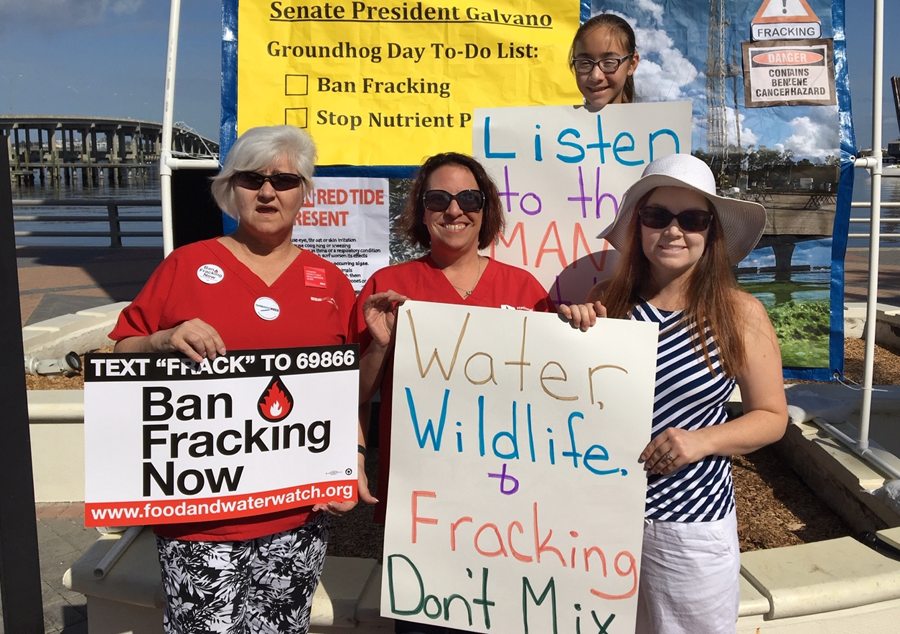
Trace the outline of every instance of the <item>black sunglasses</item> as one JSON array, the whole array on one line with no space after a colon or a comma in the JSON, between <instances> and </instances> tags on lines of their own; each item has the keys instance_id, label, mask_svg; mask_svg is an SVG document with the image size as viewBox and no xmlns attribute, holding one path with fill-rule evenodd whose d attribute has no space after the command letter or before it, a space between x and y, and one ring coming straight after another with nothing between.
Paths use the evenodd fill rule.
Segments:
<instances>
[{"instance_id":1,"label":"black sunglasses","mask_svg":"<svg viewBox=\"0 0 900 634\"><path fill-rule=\"evenodd\" d=\"M453 200L456 200L458 206L464 212L473 212L481 210L484 204L484 194L480 190L474 189L470 189L461 191L454 195L444 190L429 190L424 193L423 198L424 207L430 211L443 212L447 210Z\"/></svg>"},{"instance_id":2,"label":"black sunglasses","mask_svg":"<svg viewBox=\"0 0 900 634\"><path fill-rule=\"evenodd\" d=\"M669 226L674 219L682 230L696 232L706 230L710 225L713 216L709 211L697 209L685 210L678 214L673 214L666 208L651 206L644 206L639 213L641 223L648 228L663 229Z\"/></svg>"},{"instance_id":3,"label":"black sunglasses","mask_svg":"<svg viewBox=\"0 0 900 634\"><path fill-rule=\"evenodd\" d=\"M296 188L303 182L303 177L296 174L286 173L279 173L267 175L251 171L242 171L235 174L234 181L237 186L250 190L260 190L267 180L276 191L284 191Z\"/></svg>"}]
</instances>

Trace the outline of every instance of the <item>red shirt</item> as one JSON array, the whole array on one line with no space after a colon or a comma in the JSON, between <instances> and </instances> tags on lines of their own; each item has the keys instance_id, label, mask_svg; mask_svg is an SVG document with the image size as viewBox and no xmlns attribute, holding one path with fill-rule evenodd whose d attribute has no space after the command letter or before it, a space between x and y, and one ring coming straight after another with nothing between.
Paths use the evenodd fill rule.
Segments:
<instances>
[{"instance_id":1,"label":"red shirt","mask_svg":"<svg viewBox=\"0 0 900 634\"><path fill-rule=\"evenodd\" d=\"M365 299L375 293L393 290L413 300L451 304L546 312L555 311L554 304L540 283L527 271L490 259L472 294L465 298L453 287L428 254L418 259L379 270L370 278L357 299L355 313L355 333L363 354L372 341L365 323L362 309ZM381 385L381 405L379 419L379 472L376 497L380 500L375 512L376 520L383 522L387 498L387 487L389 475L393 377L393 356L390 357Z\"/></svg>"},{"instance_id":2,"label":"red shirt","mask_svg":"<svg viewBox=\"0 0 900 634\"><path fill-rule=\"evenodd\" d=\"M161 263L133 302L123 310L110 337L116 341L134 336L143 336L174 327L190 319L199 318L216 329L228 349L267 349L344 344L352 341L350 326L355 294L351 284L339 267L304 249L270 287L240 261L217 238L188 245L174 251ZM271 514L212 522L168 524L153 527L156 533L165 537L186 540L225 541L251 539L292 529L305 524L311 512L311 506ZM278 317L270 320L262 319L254 305L260 297L268 297L278 305Z\"/></svg>"}]
</instances>

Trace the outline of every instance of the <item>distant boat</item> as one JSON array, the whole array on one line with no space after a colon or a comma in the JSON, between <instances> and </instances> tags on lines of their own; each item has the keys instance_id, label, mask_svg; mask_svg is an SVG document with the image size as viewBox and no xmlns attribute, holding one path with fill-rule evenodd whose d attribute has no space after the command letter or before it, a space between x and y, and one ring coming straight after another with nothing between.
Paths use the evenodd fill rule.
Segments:
<instances>
[{"instance_id":1,"label":"distant boat","mask_svg":"<svg viewBox=\"0 0 900 634\"><path fill-rule=\"evenodd\" d=\"M882 166L882 177L896 177L900 178L900 164L886 164Z\"/></svg>"}]
</instances>

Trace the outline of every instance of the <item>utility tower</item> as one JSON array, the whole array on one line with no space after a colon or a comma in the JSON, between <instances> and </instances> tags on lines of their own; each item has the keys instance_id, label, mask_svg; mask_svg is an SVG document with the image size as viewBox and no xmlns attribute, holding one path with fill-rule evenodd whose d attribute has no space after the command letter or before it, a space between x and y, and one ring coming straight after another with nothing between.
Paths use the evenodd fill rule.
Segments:
<instances>
[{"instance_id":1,"label":"utility tower","mask_svg":"<svg viewBox=\"0 0 900 634\"><path fill-rule=\"evenodd\" d=\"M707 152L720 158L724 162L727 142L726 125L726 79L729 75L725 54L725 0L710 0L710 9L706 77L707 109Z\"/></svg>"}]
</instances>

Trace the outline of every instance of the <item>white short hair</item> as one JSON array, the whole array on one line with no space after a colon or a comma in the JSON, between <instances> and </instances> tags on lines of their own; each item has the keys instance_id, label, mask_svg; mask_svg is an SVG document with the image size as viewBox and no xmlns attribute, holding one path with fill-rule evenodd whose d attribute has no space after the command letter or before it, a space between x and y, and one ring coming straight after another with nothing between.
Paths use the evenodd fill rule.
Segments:
<instances>
[{"instance_id":1,"label":"white short hair","mask_svg":"<svg viewBox=\"0 0 900 634\"><path fill-rule=\"evenodd\" d=\"M265 170L278 161L286 159L303 179L304 195L312 189L313 183L312 179L316 157L315 143L307 132L293 126L285 125L253 127L241 134L230 150L220 173L212 179L211 189L215 200L222 210L233 218L238 219L238 214L234 196L234 175L239 172Z\"/></svg>"}]
</instances>

